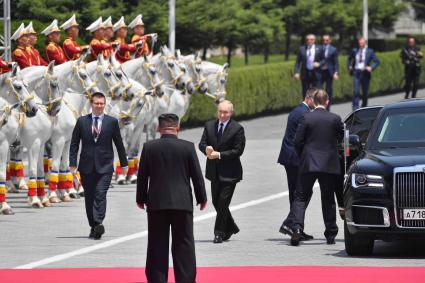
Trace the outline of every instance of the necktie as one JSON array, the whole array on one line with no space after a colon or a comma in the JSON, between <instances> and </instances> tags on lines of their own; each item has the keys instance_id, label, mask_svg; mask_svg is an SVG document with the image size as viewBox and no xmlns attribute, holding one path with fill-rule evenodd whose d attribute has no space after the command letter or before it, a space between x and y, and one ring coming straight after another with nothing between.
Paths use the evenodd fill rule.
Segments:
<instances>
[{"instance_id":1,"label":"necktie","mask_svg":"<svg viewBox=\"0 0 425 283\"><path fill-rule=\"evenodd\" d=\"M219 129L217 135L217 140L219 144L220 141L223 133L223 129L224 125L223 123L220 123Z\"/></svg>"},{"instance_id":2,"label":"necktie","mask_svg":"<svg viewBox=\"0 0 425 283\"><path fill-rule=\"evenodd\" d=\"M93 135L96 140L100 132L98 126L98 121L99 117L94 117L93 131Z\"/></svg>"}]
</instances>

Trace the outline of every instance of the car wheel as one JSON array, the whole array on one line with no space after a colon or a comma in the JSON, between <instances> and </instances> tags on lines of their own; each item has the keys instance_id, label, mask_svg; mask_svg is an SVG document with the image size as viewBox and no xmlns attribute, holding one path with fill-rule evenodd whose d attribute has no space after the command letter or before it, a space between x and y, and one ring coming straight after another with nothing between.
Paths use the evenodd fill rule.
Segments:
<instances>
[{"instance_id":1,"label":"car wheel","mask_svg":"<svg viewBox=\"0 0 425 283\"><path fill-rule=\"evenodd\" d=\"M375 239L362 236L350 234L350 233L348 229L346 221L344 221L344 232L345 248L348 255L353 256L364 256L372 254L374 245L374 240Z\"/></svg>"}]
</instances>

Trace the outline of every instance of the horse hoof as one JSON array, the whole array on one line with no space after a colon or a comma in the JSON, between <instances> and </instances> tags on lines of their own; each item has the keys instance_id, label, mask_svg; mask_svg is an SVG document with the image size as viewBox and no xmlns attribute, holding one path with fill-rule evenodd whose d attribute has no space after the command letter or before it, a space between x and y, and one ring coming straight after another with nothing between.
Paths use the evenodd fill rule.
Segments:
<instances>
[{"instance_id":1,"label":"horse hoof","mask_svg":"<svg viewBox=\"0 0 425 283\"><path fill-rule=\"evenodd\" d=\"M44 201L43 200L42 205L45 207L50 207L53 205L51 203L48 199Z\"/></svg>"},{"instance_id":2,"label":"horse hoof","mask_svg":"<svg viewBox=\"0 0 425 283\"><path fill-rule=\"evenodd\" d=\"M63 195L62 201L65 202L72 202L72 200L69 195L65 195L64 197Z\"/></svg>"},{"instance_id":3,"label":"horse hoof","mask_svg":"<svg viewBox=\"0 0 425 283\"><path fill-rule=\"evenodd\" d=\"M14 215L14 213L12 209L10 208L6 209L5 209L1 211L1 214L6 215Z\"/></svg>"},{"instance_id":4,"label":"horse hoof","mask_svg":"<svg viewBox=\"0 0 425 283\"><path fill-rule=\"evenodd\" d=\"M124 180L120 180L119 182L118 180L118 185L125 185L125 181Z\"/></svg>"},{"instance_id":5,"label":"horse hoof","mask_svg":"<svg viewBox=\"0 0 425 283\"><path fill-rule=\"evenodd\" d=\"M78 199L81 197L76 193L70 193L69 196L70 198L74 199Z\"/></svg>"},{"instance_id":6,"label":"horse hoof","mask_svg":"<svg viewBox=\"0 0 425 283\"><path fill-rule=\"evenodd\" d=\"M57 197L51 197L50 199L49 197L49 202L52 203L59 203L62 201Z\"/></svg>"},{"instance_id":7,"label":"horse hoof","mask_svg":"<svg viewBox=\"0 0 425 283\"><path fill-rule=\"evenodd\" d=\"M32 208L40 209L43 208L43 204L40 202L36 202L31 204Z\"/></svg>"},{"instance_id":8,"label":"horse hoof","mask_svg":"<svg viewBox=\"0 0 425 283\"><path fill-rule=\"evenodd\" d=\"M81 197L84 197L85 195L84 191L80 192L77 194Z\"/></svg>"}]
</instances>

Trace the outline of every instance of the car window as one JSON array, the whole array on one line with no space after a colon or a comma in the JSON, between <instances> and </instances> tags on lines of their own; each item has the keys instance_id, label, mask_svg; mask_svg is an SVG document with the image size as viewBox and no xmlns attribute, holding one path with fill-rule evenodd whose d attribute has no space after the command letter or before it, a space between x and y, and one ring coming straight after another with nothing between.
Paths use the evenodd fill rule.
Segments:
<instances>
[{"instance_id":1,"label":"car window","mask_svg":"<svg viewBox=\"0 0 425 283\"><path fill-rule=\"evenodd\" d=\"M382 127L378 136L378 142L381 144L391 144L399 146L403 146L414 143L423 143L425 146L425 113L407 113L391 114L386 117Z\"/></svg>"},{"instance_id":2,"label":"car window","mask_svg":"<svg viewBox=\"0 0 425 283\"><path fill-rule=\"evenodd\" d=\"M368 135L377 116L382 107L376 107L372 108L368 108L359 110L354 113L352 123L350 127L347 126L350 131L350 134L355 134L359 136L360 138L361 143L365 143L367 139Z\"/></svg>"}]
</instances>

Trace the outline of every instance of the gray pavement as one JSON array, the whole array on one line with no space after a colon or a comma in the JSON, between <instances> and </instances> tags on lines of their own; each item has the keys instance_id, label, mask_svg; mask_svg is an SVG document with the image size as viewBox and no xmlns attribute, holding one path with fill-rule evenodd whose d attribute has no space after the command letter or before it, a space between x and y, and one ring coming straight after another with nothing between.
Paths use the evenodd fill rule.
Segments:
<instances>
[{"instance_id":1,"label":"gray pavement","mask_svg":"<svg viewBox=\"0 0 425 283\"><path fill-rule=\"evenodd\" d=\"M306 214L306 232L314 235L315 240L303 243L300 247L289 246L289 239L278 232L279 226L289 210L285 169L276 163L284 130L286 125L287 114L280 114L241 122L246 131L247 145L242 160L244 168L244 180L237 185L232 205L238 208L233 213L241 231L228 242L218 245L212 243L214 219L212 203L203 213L196 209L195 237L198 266L330 265L371 266L424 266L425 244L421 242L395 242L391 243L377 242L373 256L366 258L348 257L344 249L342 221L338 220L340 231L334 246L325 245L324 229L320 205L320 195L317 188ZM13 217L0 215L0 268L30 267L47 268L70 267L137 267L145 265L147 240L146 235L146 213L135 206L135 185L121 186L116 185L109 191L107 215L105 222L106 233L100 242L87 239L89 231L82 198L73 202L39 210L29 208L26 203L25 194L9 194L8 198L16 213ZM380 105L400 100L404 95L397 94L370 99L370 105ZM198 143L202 132L202 127L182 131L180 137ZM351 111L351 103L333 105L332 111L344 117ZM198 154L203 168L205 168L205 157ZM425 91L421 90L418 96L425 97ZM209 194L209 181L206 182ZM39 262L34 265L26 265L34 262Z\"/></svg>"}]
</instances>

